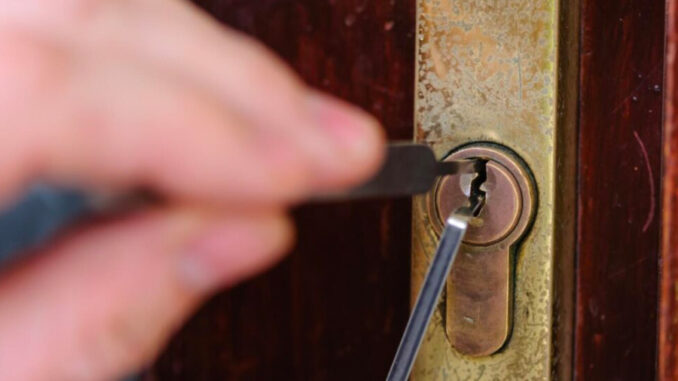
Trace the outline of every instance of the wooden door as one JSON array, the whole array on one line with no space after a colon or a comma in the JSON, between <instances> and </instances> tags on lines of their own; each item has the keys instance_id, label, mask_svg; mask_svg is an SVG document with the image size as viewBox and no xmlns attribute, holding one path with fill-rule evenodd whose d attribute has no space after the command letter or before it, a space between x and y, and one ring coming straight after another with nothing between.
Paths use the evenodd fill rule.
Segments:
<instances>
[{"instance_id":1,"label":"wooden door","mask_svg":"<svg viewBox=\"0 0 678 381\"><path fill-rule=\"evenodd\" d=\"M577 78L574 107L577 115L576 232L571 267L576 286L571 293L558 296L574 300L573 328L562 335L573 344L573 351L565 359L575 380L678 380L678 358L674 336L678 329L674 281L678 278L675 219L678 215L673 190L676 177L675 74L675 1L670 1L668 61L664 49L666 8L663 0L563 0L553 4L574 15L569 32L575 34L576 50L564 50ZM411 202L404 199L303 207L295 212L299 228L299 244L291 256L273 270L215 298L177 335L146 377L159 380L268 379L363 380L383 379L407 318L410 290ZM415 91L415 0L202 0L196 2L226 24L257 37L283 57L310 84L362 106L382 120L390 139L412 139ZM668 67L664 200L662 205L662 145L665 63ZM660 233L664 231L662 289L659 293ZM657 312L661 301L661 326Z\"/></svg>"},{"instance_id":2,"label":"wooden door","mask_svg":"<svg viewBox=\"0 0 678 381\"><path fill-rule=\"evenodd\" d=\"M678 380L678 320L678 290L676 286L678 281L678 205L677 201L678 191L678 121L676 112L678 103L678 90L676 86L678 77L678 66L676 60L676 54L678 46L678 1L671 0L667 2L667 44L665 54L666 79L665 96L665 124L663 151L664 164L663 205L661 216L662 220L662 264L660 296L660 320L658 336L659 340L658 361L658 378L663 381Z\"/></svg>"},{"instance_id":3,"label":"wooden door","mask_svg":"<svg viewBox=\"0 0 678 381\"><path fill-rule=\"evenodd\" d=\"M574 370L576 380L652 380L656 377L658 285L661 217L661 158L664 76L664 31L665 5L663 0L581 0L581 19L579 127L578 244Z\"/></svg>"}]
</instances>

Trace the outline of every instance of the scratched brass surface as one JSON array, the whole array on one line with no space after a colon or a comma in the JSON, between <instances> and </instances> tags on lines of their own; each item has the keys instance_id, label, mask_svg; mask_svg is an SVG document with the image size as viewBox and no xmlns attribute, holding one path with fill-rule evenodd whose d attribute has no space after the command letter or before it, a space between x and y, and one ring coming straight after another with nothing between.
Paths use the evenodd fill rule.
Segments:
<instances>
[{"instance_id":1,"label":"scratched brass surface","mask_svg":"<svg viewBox=\"0 0 678 381\"><path fill-rule=\"evenodd\" d=\"M458 256L449 275L446 293L446 309L445 322L448 338L455 350L462 354L475 357L491 355L501 349L510 336L513 317L513 294L515 254L523 237L529 230L536 206L535 188L532 183L532 177L515 156L499 146L470 145L452 154L449 158L482 157L489 159L486 165L486 180L481 187L485 192L486 202L479 215L471 220ZM435 201L449 197L451 203L462 205L466 197L462 189L460 177L450 176L443 181L449 187L438 187L436 197L430 197L428 204L438 204L436 215L440 218L440 203Z\"/></svg>"},{"instance_id":2,"label":"scratched brass surface","mask_svg":"<svg viewBox=\"0 0 678 381\"><path fill-rule=\"evenodd\" d=\"M541 380L570 378L573 250L574 226L574 191L576 84L577 1L533 0L418 0L417 31L416 140L429 143L440 158L456 147L473 141L488 141L506 145L523 158L534 175L539 203L533 227L520 246L515 263L513 327L510 338L500 351L490 356L468 357L454 351L447 337L444 316L446 296L434 315L413 371L414 380ZM433 216L427 215L426 197L418 197L414 202L412 296L416 295L438 240L433 227Z\"/></svg>"}]
</instances>

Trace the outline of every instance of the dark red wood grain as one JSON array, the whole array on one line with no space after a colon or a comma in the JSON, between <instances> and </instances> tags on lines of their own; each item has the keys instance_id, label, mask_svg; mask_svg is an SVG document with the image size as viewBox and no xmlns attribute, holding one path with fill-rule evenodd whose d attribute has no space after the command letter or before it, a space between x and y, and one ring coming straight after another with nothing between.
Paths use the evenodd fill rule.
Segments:
<instances>
[{"instance_id":1,"label":"dark red wood grain","mask_svg":"<svg viewBox=\"0 0 678 381\"><path fill-rule=\"evenodd\" d=\"M148 379L171 380L274 380L297 379L328 380L372 380L384 378L408 315L409 306L410 208L408 200L303 207L296 214L299 230L299 244L292 255L269 273L216 297L177 335L148 374ZM368 0L204 0L197 2L223 22L258 38L277 52L310 84L362 106L382 120L391 139L409 139L412 133L414 68L414 1Z\"/></svg>"},{"instance_id":2,"label":"dark red wood grain","mask_svg":"<svg viewBox=\"0 0 678 381\"><path fill-rule=\"evenodd\" d=\"M659 257L661 154L663 100L664 28L664 0L581 0L580 142L577 301L575 341L575 379L580 380L653 380L656 374L658 261Z\"/></svg>"},{"instance_id":3,"label":"dark red wood grain","mask_svg":"<svg viewBox=\"0 0 678 381\"><path fill-rule=\"evenodd\" d=\"M678 50L678 0L668 0L667 16L666 76L665 103L664 164L664 178L662 220L662 273L660 297L659 354L658 366L659 370L658 381L671 381L678 380L678 112L678 64L676 60L676 54Z\"/></svg>"}]
</instances>

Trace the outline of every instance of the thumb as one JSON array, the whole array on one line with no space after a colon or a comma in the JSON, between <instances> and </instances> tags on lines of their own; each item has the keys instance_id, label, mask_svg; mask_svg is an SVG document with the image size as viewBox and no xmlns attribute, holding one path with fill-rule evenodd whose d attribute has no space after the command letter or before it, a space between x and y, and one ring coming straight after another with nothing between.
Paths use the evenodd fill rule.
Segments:
<instances>
[{"instance_id":1,"label":"thumb","mask_svg":"<svg viewBox=\"0 0 678 381\"><path fill-rule=\"evenodd\" d=\"M161 210L133 216L76 233L41 255L8 271L0 279L0 380L75 380L112 379L128 374L150 361L172 333L208 294L220 286L234 283L271 265L290 243L291 231L288 221L280 214L244 215L218 218L184 210Z\"/></svg>"}]
</instances>

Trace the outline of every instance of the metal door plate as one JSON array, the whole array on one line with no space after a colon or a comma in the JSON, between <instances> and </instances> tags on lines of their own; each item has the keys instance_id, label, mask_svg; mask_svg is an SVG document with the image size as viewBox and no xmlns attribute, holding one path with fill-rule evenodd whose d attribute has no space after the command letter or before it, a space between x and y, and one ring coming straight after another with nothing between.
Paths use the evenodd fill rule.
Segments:
<instances>
[{"instance_id":1,"label":"metal door plate","mask_svg":"<svg viewBox=\"0 0 678 381\"><path fill-rule=\"evenodd\" d=\"M444 302L434 316L413 372L414 380L545 380L570 378L573 249L575 212L574 186L577 61L577 1L566 1L562 6L554 0L417 0L417 79L415 105L416 121L415 140L431 145L439 158L443 158L455 147L479 141L493 142L509 147L525 160L534 175L540 206L534 218L534 225L515 254L513 320L511 335L503 347L495 354L479 357L466 356L454 349L446 333L446 310ZM414 204L412 294L416 294L437 242L435 227L437 217L429 213L426 197L417 197Z\"/></svg>"}]
</instances>

